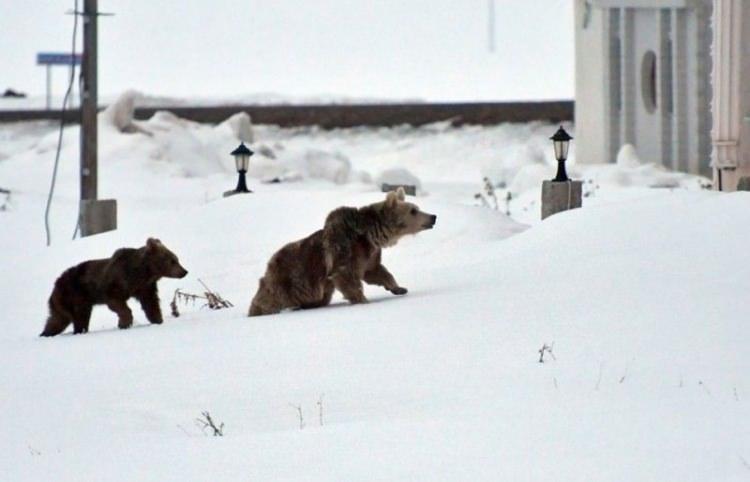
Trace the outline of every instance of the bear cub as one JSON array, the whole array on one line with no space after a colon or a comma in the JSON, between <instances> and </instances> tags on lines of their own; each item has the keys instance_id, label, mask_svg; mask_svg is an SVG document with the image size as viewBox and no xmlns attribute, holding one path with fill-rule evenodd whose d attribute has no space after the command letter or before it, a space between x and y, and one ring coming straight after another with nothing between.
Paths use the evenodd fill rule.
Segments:
<instances>
[{"instance_id":1,"label":"bear cub","mask_svg":"<svg viewBox=\"0 0 750 482\"><path fill-rule=\"evenodd\" d=\"M72 323L75 334L84 333L88 331L91 312L94 305L103 304L118 315L118 326L122 329L129 328L133 322L133 315L126 302L129 298L134 297L139 301L150 323L160 324L163 320L158 297L157 282L161 277L184 278L189 273L180 264L177 257L157 239L150 237L142 248L120 248L109 258L86 261L66 270L56 281L48 303L49 307L49 316L44 329L40 336L54 336L61 333Z\"/></svg>"},{"instance_id":2,"label":"bear cub","mask_svg":"<svg viewBox=\"0 0 750 482\"><path fill-rule=\"evenodd\" d=\"M395 295L407 294L407 289L399 285L381 261L381 249L395 245L401 237L434 227L437 216L421 211L416 205L405 201L405 192L400 188L387 194L384 201L361 207L341 207L331 212L327 217L323 228L303 239L287 244L272 256L249 309L249 317L277 313L284 309L312 308L329 305L334 289L339 290L350 303L366 303L362 282L381 286Z\"/></svg>"}]
</instances>

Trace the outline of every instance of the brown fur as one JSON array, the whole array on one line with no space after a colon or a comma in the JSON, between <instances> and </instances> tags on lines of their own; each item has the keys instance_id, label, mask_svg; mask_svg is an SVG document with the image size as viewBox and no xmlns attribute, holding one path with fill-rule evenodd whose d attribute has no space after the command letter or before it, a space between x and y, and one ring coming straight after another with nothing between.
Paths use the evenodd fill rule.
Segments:
<instances>
[{"instance_id":1,"label":"brown fur","mask_svg":"<svg viewBox=\"0 0 750 482\"><path fill-rule=\"evenodd\" d=\"M149 238L145 246L137 249L131 248L118 249L110 258L86 261L66 270L56 281L53 291L49 299L49 316L44 330L39 336L54 336L61 333L72 323L76 334L88 332L91 311L94 305L105 304L118 315L118 326L122 329L129 328L133 321L132 313L126 304L129 298L134 297L139 301L150 323L160 324L163 320L158 297L157 282L161 277L183 278L188 272L181 266L176 256L157 239Z\"/></svg>"},{"instance_id":2,"label":"brown fur","mask_svg":"<svg viewBox=\"0 0 750 482\"><path fill-rule=\"evenodd\" d=\"M404 201L404 191L400 189L388 194L385 201L358 208L340 207L329 214L322 229L305 238L288 244L274 254L268 264L266 272L259 282L259 288L252 301L248 315L253 316L277 313L284 309L312 308L329 305L334 289L338 289L350 303L366 303L362 282L381 286L396 295L407 294L407 289L400 286L381 262L381 252L383 248L395 245L400 237L434 227L436 216L421 212L416 205Z\"/></svg>"}]
</instances>

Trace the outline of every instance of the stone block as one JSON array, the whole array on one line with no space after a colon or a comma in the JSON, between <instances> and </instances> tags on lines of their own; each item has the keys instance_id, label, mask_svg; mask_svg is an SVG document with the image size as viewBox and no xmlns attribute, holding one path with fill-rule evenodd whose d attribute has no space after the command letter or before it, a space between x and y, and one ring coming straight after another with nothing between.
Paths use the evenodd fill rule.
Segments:
<instances>
[{"instance_id":1,"label":"stone block","mask_svg":"<svg viewBox=\"0 0 750 482\"><path fill-rule=\"evenodd\" d=\"M398 184L392 184L382 183L381 188L382 192L389 192L394 191L400 187L404 189L405 194L412 196L416 196L416 185Z\"/></svg>"},{"instance_id":2,"label":"stone block","mask_svg":"<svg viewBox=\"0 0 750 482\"><path fill-rule=\"evenodd\" d=\"M93 235L117 229L117 205L116 200L112 199L106 200L81 200L80 205L79 229L82 237Z\"/></svg>"},{"instance_id":3,"label":"stone block","mask_svg":"<svg viewBox=\"0 0 750 482\"><path fill-rule=\"evenodd\" d=\"M562 182L548 181L544 181L542 187L542 202L541 217L544 219L559 212L571 209L582 207L582 181L568 181Z\"/></svg>"}]
</instances>

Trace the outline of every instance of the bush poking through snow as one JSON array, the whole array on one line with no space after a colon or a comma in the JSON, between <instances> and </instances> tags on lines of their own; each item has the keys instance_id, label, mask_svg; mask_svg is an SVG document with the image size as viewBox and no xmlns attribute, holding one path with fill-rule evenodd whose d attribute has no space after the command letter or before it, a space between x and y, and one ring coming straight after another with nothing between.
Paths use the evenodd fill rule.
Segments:
<instances>
[{"instance_id":1,"label":"bush poking through snow","mask_svg":"<svg viewBox=\"0 0 750 482\"><path fill-rule=\"evenodd\" d=\"M178 288L174 293L173 298L170 304L172 317L179 317L180 313L178 307L178 301L184 304L191 303L194 305L198 299L207 301L200 307L202 308L207 306L211 309L215 310L232 307L234 305L217 293L211 290L199 278L198 280L203 286L205 290L203 296L185 292Z\"/></svg>"},{"instance_id":2,"label":"bush poking through snow","mask_svg":"<svg viewBox=\"0 0 750 482\"><path fill-rule=\"evenodd\" d=\"M495 211L499 210L499 203L497 198L495 189L492 183L488 177L483 177L484 185L484 194L480 192L475 194L475 199L479 199L483 206L494 209ZM506 202L509 203L510 198L506 198ZM510 191L508 194L510 195Z\"/></svg>"},{"instance_id":3,"label":"bush poking through snow","mask_svg":"<svg viewBox=\"0 0 750 482\"><path fill-rule=\"evenodd\" d=\"M217 426L207 410L202 412L202 417L195 420L196 424L205 434L209 428L213 436L223 437L224 423L222 422Z\"/></svg>"}]
</instances>

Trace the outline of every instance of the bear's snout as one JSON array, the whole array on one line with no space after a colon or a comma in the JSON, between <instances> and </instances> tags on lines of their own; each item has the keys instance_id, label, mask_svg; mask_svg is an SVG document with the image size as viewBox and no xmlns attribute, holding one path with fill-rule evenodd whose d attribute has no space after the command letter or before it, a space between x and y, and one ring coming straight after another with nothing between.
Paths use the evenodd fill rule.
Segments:
<instances>
[{"instance_id":1,"label":"bear's snout","mask_svg":"<svg viewBox=\"0 0 750 482\"><path fill-rule=\"evenodd\" d=\"M178 278L184 278L188 273L188 271L184 268L182 266L178 266L171 274L171 277Z\"/></svg>"},{"instance_id":2,"label":"bear's snout","mask_svg":"<svg viewBox=\"0 0 750 482\"><path fill-rule=\"evenodd\" d=\"M428 222L422 227L425 229L432 229L436 223L437 216L435 215L430 215L429 218Z\"/></svg>"}]
</instances>

